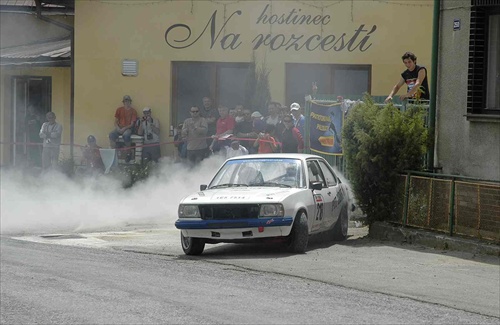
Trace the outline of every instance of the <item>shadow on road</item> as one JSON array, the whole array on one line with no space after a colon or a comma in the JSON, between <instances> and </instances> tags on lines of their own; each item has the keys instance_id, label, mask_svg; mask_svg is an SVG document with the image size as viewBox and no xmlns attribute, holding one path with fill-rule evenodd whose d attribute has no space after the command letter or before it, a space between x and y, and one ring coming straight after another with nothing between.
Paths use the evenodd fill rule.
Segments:
<instances>
[{"instance_id":1,"label":"shadow on road","mask_svg":"<svg viewBox=\"0 0 500 325\"><path fill-rule=\"evenodd\" d=\"M333 241L327 238L325 234L311 236L305 255L310 254L326 249L335 249L336 246L341 247L347 247L355 250L359 248L362 249L378 247L388 247L416 252L439 255L444 255L457 258L494 265L499 265L500 261L499 257L484 255L480 255L468 252L446 250L442 250L431 248L425 246L372 239L366 235L362 237L354 235L350 235L346 241L338 242ZM200 259L221 260L248 259L277 259L303 255L305 254L296 254L288 252L285 244L281 243L267 243L237 244L225 243L214 245L207 244L203 253L201 256L193 256L179 255L177 259Z\"/></svg>"}]
</instances>

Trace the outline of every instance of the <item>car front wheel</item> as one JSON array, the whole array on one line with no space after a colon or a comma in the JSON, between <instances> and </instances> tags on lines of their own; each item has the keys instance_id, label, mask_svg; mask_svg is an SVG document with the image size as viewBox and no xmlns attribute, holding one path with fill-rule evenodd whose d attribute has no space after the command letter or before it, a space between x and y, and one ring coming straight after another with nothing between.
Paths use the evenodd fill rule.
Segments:
<instances>
[{"instance_id":1,"label":"car front wheel","mask_svg":"<svg viewBox=\"0 0 500 325\"><path fill-rule=\"evenodd\" d=\"M198 255L202 254L203 251L205 246L205 242L204 240L200 238L186 237L181 233L181 242L182 248L185 254L188 255Z\"/></svg>"},{"instance_id":2,"label":"car front wheel","mask_svg":"<svg viewBox=\"0 0 500 325\"><path fill-rule=\"evenodd\" d=\"M303 211L299 211L296 216L294 222L293 228L290 234L289 245L288 247L291 252L296 253L304 253L307 248L309 236L308 229L307 214Z\"/></svg>"}]
</instances>

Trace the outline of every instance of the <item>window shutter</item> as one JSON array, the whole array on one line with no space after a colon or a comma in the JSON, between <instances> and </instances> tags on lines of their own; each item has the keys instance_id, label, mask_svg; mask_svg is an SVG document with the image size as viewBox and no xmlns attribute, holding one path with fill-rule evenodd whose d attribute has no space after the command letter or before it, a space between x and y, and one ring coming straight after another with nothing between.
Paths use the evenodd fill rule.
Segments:
<instances>
[{"instance_id":1,"label":"window shutter","mask_svg":"<svg viewBox=\"0 0 500 325\"><path fill-rule=\"evenodd\" d=\"M473 6L478 2L486 2L490 0L476 1L472 1L470 28L469 54L468 79L467 111L472 114L485 108L486 66L486 55L487 51L486 46L487 34L486 27L486 15L484 9L476 6Z\"/></svg>"}]
</instances>

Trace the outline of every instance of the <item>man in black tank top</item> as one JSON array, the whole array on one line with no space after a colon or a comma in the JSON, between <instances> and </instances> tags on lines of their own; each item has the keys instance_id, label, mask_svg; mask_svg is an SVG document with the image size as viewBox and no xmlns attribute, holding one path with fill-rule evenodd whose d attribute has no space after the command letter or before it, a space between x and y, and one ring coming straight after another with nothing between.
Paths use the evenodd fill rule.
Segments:
<instances>
[{"instance_id":1,"label":"man in black tank top","mask_svg":"<svg viewBox=\"0 0 500 325\"><path fill-rule=\"evenodd\" d=\"M413 99L418 99L429 100L430 96L427 77L427 71L425 67L417 65L417 57L412 52L406 52L402 57L403 62L407 68L401 75L401 77L397 84L394 86L391 92L385 101L386 103L392 100L393 97L405 83L408 89L406 94L401 95L399 99L404 100L408 98Z\"/></svg>"}]
</instances>

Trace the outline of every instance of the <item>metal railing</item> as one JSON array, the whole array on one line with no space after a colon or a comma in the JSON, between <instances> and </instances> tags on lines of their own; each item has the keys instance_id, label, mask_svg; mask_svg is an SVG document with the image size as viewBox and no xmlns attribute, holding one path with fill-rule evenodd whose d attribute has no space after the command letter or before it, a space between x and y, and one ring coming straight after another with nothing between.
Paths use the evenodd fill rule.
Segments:
<instances>
[{"instance_id":1,"label":"metal railing","mask_svg":"<svg viewBox=\"0 0 500 325\"><path fill-rule=\"evenodd\" d=\"M401 175L395 192L397 200L397 209L390 219L394 223L437 231L449 234L450 236L459 235L492 240L500 244L500 181L494 180L485 180L460 176L408 171L405 175Z\"/></svg>"}]
</instances>

